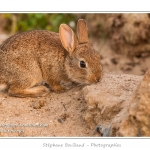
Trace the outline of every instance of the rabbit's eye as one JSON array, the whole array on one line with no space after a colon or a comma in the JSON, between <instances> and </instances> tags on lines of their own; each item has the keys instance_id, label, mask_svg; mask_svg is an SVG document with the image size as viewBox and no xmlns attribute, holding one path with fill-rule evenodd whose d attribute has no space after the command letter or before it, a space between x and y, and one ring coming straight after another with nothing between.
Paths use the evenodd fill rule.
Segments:
<instances>
[{"instance_id":1,"label":"rabbit's eye","mask_svg":"<svg viewBox=\"0 0 150 150\"><path fill-rule=\"evenodd\" d=\"M86 63L84 61L80 61L80 67L82 68L86 68Z\"/></svg>"}]
</instances>

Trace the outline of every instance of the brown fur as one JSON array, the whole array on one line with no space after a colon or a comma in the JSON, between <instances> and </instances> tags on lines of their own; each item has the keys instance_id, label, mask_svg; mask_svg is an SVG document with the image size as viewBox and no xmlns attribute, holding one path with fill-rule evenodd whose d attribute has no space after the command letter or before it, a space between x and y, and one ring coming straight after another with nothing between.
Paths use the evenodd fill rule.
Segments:
<instances>
[{"instance_id":1,"label":"brown fur","mask_svg":"<svg viewBox=\"0 0 150 150\"><path fill-rule=\"evenodd\" d=\"M88 42L87 36L83 38L78 38L83 40L81 45L78 41L74 33L70 27L61 23L59 33L60 34L44 30L34 30L20 33L13 36L5 41L0 47L0 90L8 89L9 95L20 97L26 97L28 96L33 97L42 96L46 95L49 91L47 87L42 84L44 80L50 85L52 89L56 92L64 91L65 87L60 84L61 81L74 81L80 83L89 84L97 82L101 79L102 75L102 68L100 62L100 56L92 47ZM85 34L78 33L78 37L81 35L88 35L86 25L83 19L78 20L78 32L85 32ZM87 68L80 68L79 64L81 59L86 62Z\"/></svg>"}]
</instances>

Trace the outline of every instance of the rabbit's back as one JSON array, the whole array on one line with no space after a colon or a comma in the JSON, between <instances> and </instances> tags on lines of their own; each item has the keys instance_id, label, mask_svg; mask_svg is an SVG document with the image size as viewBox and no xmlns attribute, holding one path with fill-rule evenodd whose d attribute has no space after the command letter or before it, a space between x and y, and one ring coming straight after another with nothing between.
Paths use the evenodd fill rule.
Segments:
<instances>
[{"instance_id":1,"label":"rabbit's back","mask_svg":"<svg viewBox=\"0 0 150 150\"><path fill-rule=\"evenodd\" d=\"M25 66L29 69L30 67L32 70L32 64L36 62L36 63L40 63L43 59L46 59L51 64L54 59L58 57L56 56L60 53L64 54L64 48L63 48L59 38L59 34L57 33L44 30L32 30L30 31L19 33L11 37L2 43L0 47L0 61L1 59L0 66L0 73L3 74L2 72L6 72L7 73L12 72L9 70L12 70L15 64ZM49 58L44 58L47 57Z\"/></svg>"},{"instance_id":2,"label":"rabbit's back","mask_svg":"<svg viewBox=\"0 0 150 150\"><path fill-rule=\"evenodd\" d=\"M30 31L19 33L9 38L1 44L0 49L0 55L3 55L4 52L5 56L7 53L8 55L10 54L12 55L18 53L18 54L22 53L20 52L25 50L27 54L28 53L30 52L37 55L39 53L41 54L46 52L54 48L54 49L59 47L61 48L62 46L59 38L59 34L57 33L44 30L32 30Z\"/></svg>"}]
</instances>

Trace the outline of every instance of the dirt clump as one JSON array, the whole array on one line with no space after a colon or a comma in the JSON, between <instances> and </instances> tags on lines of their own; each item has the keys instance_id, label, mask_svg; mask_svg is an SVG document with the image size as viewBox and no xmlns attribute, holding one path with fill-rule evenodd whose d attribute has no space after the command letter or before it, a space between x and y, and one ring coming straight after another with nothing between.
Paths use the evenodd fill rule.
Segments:
<instances>
[{"instance_id":1,"label":"dirt clump","mask_svg":"<svg viewBox=\"0 0 150 150\"><path fill-rule=\"evenodd\" d=\"M134 97L130 102L128 109L127 107L125 118L122 118L120 125L114 123L113 126L113 128L118 128L118 131L116 135L123 136L150 136L150 70L148 70L144 76L144 77L140 85L136 91L135 95L134 93Z\"/></svg>"},{"instance_id":2,"label":"dirt clump","mask_svg":"<svg viewBox=\"0 0 150 150\"><path fill-rule=\"evenodd\" d=\"M108 19L110 40L110 45L112 49L119 53L120 53L131 56L150 55L150 42L149 38L150 32L150 19L148 14L120 14L112 16Z\"/></svg>"},{"instance_id":3,"label":"dirt clump","mask_svg":"<svg viewBox=\"0 0 150 150\"><path fill-rule=\"evenodd\" d=\"M130 101L131 101L138 86L143 77L142 76L128 75L124 74L120 75L115 75L105 74L103 79L100 84L95 85L91 85L84 88L83 91L84 98L86 102L86 110L84 116L83 116L89 128L93 130L96 129L101 126L106 129L106 128L110 127L114 119L115 121L117 116L123 119L125 114L126 109L129 107ZM101 133L104 134L106 133Z\"/></svg>"}]
</instances>

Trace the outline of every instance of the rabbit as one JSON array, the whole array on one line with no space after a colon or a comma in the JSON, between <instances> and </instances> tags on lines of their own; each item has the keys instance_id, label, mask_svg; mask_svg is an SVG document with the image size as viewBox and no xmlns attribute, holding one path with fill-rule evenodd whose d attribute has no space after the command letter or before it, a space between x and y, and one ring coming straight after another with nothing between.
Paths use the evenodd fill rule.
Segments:
<instances>
[{"instance_id":1,"label":"rabbit","mask_svg":"<svg viewBox=\"0 0 150 150\"><path fill-rule=\"evenodd\" d=\"M66 87L61 84L61 81L69 81L85 85L99 82L102 77L102 68L100 55L92 46L89 42L88 35L88 29L85 20L79 19L77 23L77 30L78 40L73 30L69 26L65 24L61 24L59 28L59 33L57 33L45 30L31 30L24 32L18 33L9 38L0 45L0 91L7 91L9 96L20 97L35 97L46 96L50 91L50 89L42 83L45 82L49 85L54 92L61 92L65 91Z\"/></svg>"}]
</instances>

